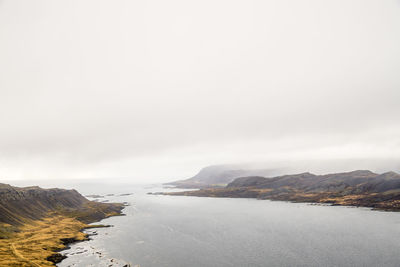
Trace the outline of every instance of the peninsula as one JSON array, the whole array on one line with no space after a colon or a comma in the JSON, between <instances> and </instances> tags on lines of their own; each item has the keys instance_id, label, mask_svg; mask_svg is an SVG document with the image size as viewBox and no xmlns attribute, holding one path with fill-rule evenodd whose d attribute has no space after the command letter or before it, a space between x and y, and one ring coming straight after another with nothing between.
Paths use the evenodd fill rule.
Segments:
<instances>
[{"instance_id":1,"label":"peninsula","mask_svg":"<svg viewBox=\"0 0 400 267\"><path fill-rule=\"evenodd\" d=\"M74 190L56 189L43 189L39 187L15 187L5 184L0 184L0 266L54 266L64 258L58 251L66 248L67 244L78 241L88 240L88 236L81 231L86 228L97 227L105 227L102 225L89 225L89 224L111 216L120 215L124 205L117 203L102 203L90 201Z\"/></svg>"},{"instance_id":2,"label":"peninsula","mask_svg":"<svg viewBox=\"0 0 400 267\"><path fill-rule=\"evenodd\" d=\"M400 174L393 172L388 172L381 174L374 173L367 170L357 170L351 172L337 173L322 175L317 175L310 173L304 173L280 176L269 178L258 176L240 177L235 179L224 187L216 188L204 188L192 191L161 193L167 195L177 195L207 197L250 198L300 202L323 203L335 205L368 207L381 210L400 211Z\"/></svg>"}]
</instances>

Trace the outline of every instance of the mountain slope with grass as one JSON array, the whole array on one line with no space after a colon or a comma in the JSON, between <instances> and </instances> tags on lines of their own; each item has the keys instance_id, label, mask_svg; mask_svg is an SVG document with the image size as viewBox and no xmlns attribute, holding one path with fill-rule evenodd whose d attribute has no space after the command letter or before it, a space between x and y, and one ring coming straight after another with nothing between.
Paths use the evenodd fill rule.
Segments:
<instances>
[{"instance_id":1,"label":"mountain slope with grass","mask_svg":"<svg viewBox=\"0 0 400 267\"><path fill-rule=\"evenodd\" d=\"M67 243L86 240L87 236L81 230L92 226L87 224L112 216L120 215L123 208L123 204L117 203L101 203L88 200L75 190L55 189L43 189L39 187L15 187L5 184L0 184L0 266L53 266L58 262L62 260L63 256L57 252L66 247Z\"/></svg>"}]
</instances>

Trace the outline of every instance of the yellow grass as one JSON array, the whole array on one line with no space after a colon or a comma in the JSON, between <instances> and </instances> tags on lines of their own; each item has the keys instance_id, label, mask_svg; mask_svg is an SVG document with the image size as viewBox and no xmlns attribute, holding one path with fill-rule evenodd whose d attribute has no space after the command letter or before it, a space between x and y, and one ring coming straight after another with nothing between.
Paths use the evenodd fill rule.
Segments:
<instances>
[{"instance_id":1,"label":"yellow grass","mask_svg":"<svg viewBox=\"0 0 400 267\"><path fill-rule=\"evenodd\" d=\"M321 199L321 202L335 202L336 204L343 205L349 205L354 201L360 199L361 199L366 196L361 195L357 195L355 194L353 195L348 195L340 197L329 198L325 198Z\"/></svg>"},{"instance_id":2,"label":"yellow grass","mask_svg":"<svg viewBox=\"0 0 400 267\"><path fill-rule=\"evenodd\" d=\"M89 226L73 218L60 215L56 215L39 221L35 221L26 224L19 228L19 232L12 234L8 239L0 239L0 266L31 266L36 267L40 266L44 267L51 266L55 265L45 259L52 254L56 251L65 247L60 240L62 238L74 238L77 240L86 240L86 235L79 230Z\"/></svg>"}]
</instances>

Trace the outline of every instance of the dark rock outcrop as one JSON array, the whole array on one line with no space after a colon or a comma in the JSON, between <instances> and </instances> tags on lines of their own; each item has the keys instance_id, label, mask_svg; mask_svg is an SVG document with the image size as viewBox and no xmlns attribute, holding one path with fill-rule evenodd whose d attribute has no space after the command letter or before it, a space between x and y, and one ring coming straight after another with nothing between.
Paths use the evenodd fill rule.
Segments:
<instances>
[{"instance_id":1,"label":"dark rock outcrop","mask_svg":"<svg viewBox=\"0 0 400 267\"><path fill-rule=\"evenodd\" d=\"M50 256L46 258L46 260L52 262L56 264L61 262L64 259L68 257L59 253L55 253Z\"/></svg>"}]
</instances>

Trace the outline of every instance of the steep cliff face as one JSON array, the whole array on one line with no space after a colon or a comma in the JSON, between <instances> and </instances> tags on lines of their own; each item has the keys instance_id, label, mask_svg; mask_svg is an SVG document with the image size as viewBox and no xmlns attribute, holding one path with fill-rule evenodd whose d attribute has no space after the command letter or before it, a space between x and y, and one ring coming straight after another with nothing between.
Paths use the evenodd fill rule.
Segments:
<instances>
[{"instance_id":1,"label":"steep cliff face","mask_svg":"<svg viewBox=\"0 0 400 267\"><path fill-rule=\"evenodd\" d=\"M42 218L52 212L62 212L65 214L74 214L83 221L90 221L90 216L94 216L93 220L102 218L102 214L112 212L118 212L123 208L115 204L97 203L89 201L75 190L55 189L43 189L39 187L29 187L21 188L15 187L5 184L0 184L0 223L5 223L13 225L18 225L22 224L28 220L34 220ZM90 210L92 212L84 212Z\"/></svg>"}]
</instances>

